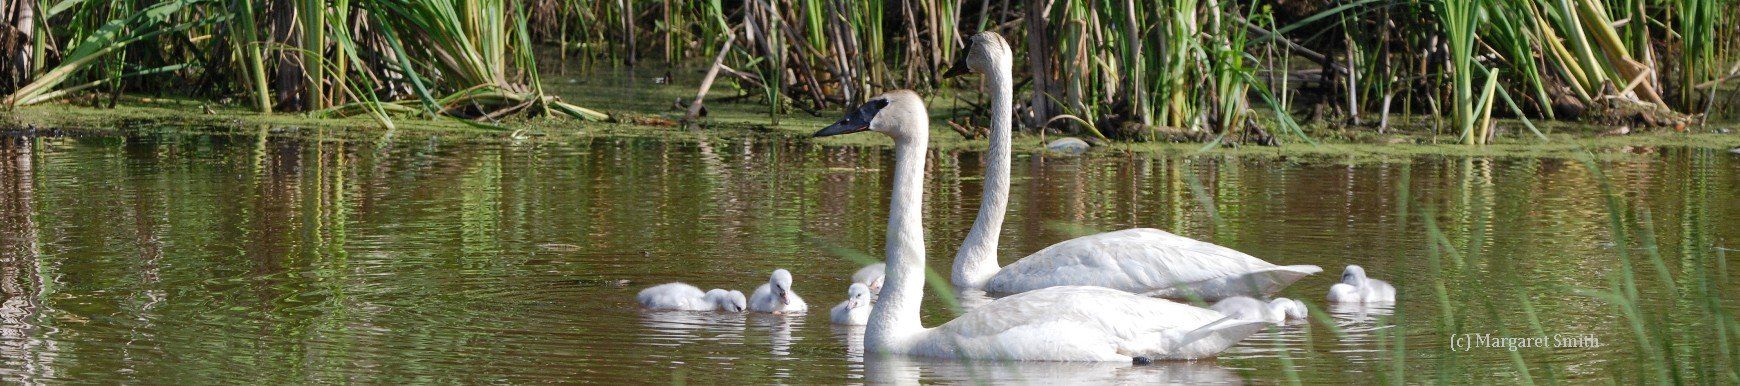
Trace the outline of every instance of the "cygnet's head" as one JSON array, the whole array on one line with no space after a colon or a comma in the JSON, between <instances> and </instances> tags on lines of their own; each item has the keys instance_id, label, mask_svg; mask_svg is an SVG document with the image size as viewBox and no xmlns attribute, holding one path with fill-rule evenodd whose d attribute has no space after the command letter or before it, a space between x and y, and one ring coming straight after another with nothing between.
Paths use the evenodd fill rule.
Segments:
<instances>
[{"instance_id":1,"label":"cygnet's head","mask_svg":"<svg viewBox=\"0 0 1740 386\"><path fill-rule=\"evenodd\" d=\"M735 290L731 290L729 293L729 303L733 312L742 312L747 309L747 298L743 292Z\"/></svg>"},{"instance_id":2,"label":"cygnet's head","mask_svg":"<svg viewBox=\"0 0 1740 386\"><path fill-rule=\"evenodd\" d=\"M879 294L880 291L884 284L885 276L878 275L868 283L866 287L869 294L872 295Z\"/></svg>"},{"instance_id":3,"label":"cygnet's head","mask_svg":"<svg viewBox=\"0 0 1740 386\"><path fill-rule=\"evenodd\" d=\"M879 132L897 140L928 139L929 129L929 117L921 96L910 90L892 90L872 98L856 108L850 110L844 118L815 133L812 137L822 137L855 133L865 131Z\"/></svg>"},{"instance_id":4,"label":"cygnet's head","mask_svg":"<svg viewBox=\"0 0 1740 386\"><path fill-rule=\"evenodd\" d=\"M1344 270L1341 280L1342 283L1358 286L1363 284L1366 278L1366 274L1362 267L1355 265L1348 265Z\"/></svg>"},{"instance_id":5,"label":"cygnet's head","mask_svg":"<svg viewBox=\"0 0 1740 386\"><path fill-rule=\"evenodd\" d=\"M1269 304L1272 309L1280 311L1285 314L1287 318L1294 319L1304 319L1307 314L1307 309L1304 304L1300 301L1282 297L1272 300Z\"/></svg>"},{"instance_id":6,"label":"cygnet's head","mask_svg":"<svg viewBox=\"0 0 1740 386\"><path fill-rule=\"evenodd\" d=\"M1008 63L1012 55L1009 45L1001 35L991 31L985 31L974 35L967 39L965 49L958 54L954 63L942 76L946 79L971 73L984 74L997 70L994 66L998 63L998 59L1002 59L1001 63Z\"/></svg>"},{"instance_id":7,"label":"cygnet's head","mask_svg":"<svg viewBox=\"0 0 1740 386\"><path fill-rule=\"evenodd\" d=\"M771 275L769 283L774 294L785 303L792 303L793 301L791 289L792 285L792 276L790 272L784 269L776 269Z\"/></svg>"},{"instance_id":8,"label":"cygnet's head","mask_svg":"<svg viewBox=\"0 0 1740 386\"><path fill-rule=\"evenodd\" d=\"M729 291L722 289L712 289L706 293L705 298L713 305L715 310L731 312L741 312L746 309L747 301L743 294L738 291Z\"/></svg>"},{"instance_id":9,"label":"cygnet's head","mask_svg":"<svg viewBox=\"0 0 1740 386\"><path fill-rule=\"evenodd\" d=\"M869 306L871 303L871 291L868 285L860 283L853 283L848 289L847 307L853 309Z\"/></svg>"}]
</instances>

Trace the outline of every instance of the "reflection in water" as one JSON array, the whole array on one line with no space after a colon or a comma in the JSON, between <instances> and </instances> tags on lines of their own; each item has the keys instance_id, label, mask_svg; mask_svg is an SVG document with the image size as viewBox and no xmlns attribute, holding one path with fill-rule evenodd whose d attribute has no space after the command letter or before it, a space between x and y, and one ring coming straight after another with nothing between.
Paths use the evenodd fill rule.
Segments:
<instances>
[{"instance_id":1,"label":"reflection in water","mask_svg":"<svg viewBox=\"0 0 1740 386\"><path fill-rule=\"evenodd\" d=\"M794 345L802 342L804 315L751 313L748 314L751 326L762 328L767 335L768 349L766 358L770 361L769 376L780 379L790 379L805 375L795 365L806 358L806 353L793 352ZM830 358L839 355L836 353L829 353Z\"/></svg>"},{"instance_id":2,"label":"reflection in water","mask_svg":"<svg viewBox=\"0 0 1740 386\"><path fill-rule=\"evenodd\" d=\"M18 369L15 376L0 378L21 383L33 383L57 377L59 372L53 363L57 355L57 342L40 338L43 332L40 316L44 310L42 301L49 293L40 271L40 252L37 225L34 218L35 154L32 139L0 137L0 375L15 373L3 369Z\"/></svg>"},{"instance_id":3,"label":"reflection in water","mask_svg":"<svg viewBox=\"0 0 1740 386\"><path fill-rule=\"evenodd\" d=\"M683 281L705 288L754 289L773 268L789 268L807 288L844 288L857 265L817 247L824 243L855 251L883 250L889 154L882 149L821 147L799 140L712 138L690 143L599 138L571 144L480 145L406 139L372 144L275 138L251 127L236 135L0 139L0 383L35 383L70 379L98 383L336 383L365 378L400 383L540 383L631 379L651 383L842 383L874 376L942 382L982 379L1035 382L1047 372L1088 383L1188 380L1269 382L1297 375L1304 382L1371 383L1395 373L1389 348L1404 345L1409 369L1452 364L1484 370L1470 381L1515 382L1508 352L1447 353L1438 331L1446 301L1463 327L1509 326L1501 332L1535 331L1515 299L1529 299L1545 333L1595 333L1609 346L1521 354L1533 372L1581 382L1638 372L1629 326L1600 301L1560 289L1608 284L1616 250L1606 225L1607 213L1592 172L1575 160L1432 158L1354 165L1309 160L1135 155L1057 159L1017 156L1001 254L1007 262L1085 230L1149 226L1243 250L1272 262L1339 267L1354 263L1397 285L1402 301L1387 309L1327 308L1313 323L1269 328L1211 362L1137 368L1126 365L891 363L863 360L862 328L828 327L825 311L795 317L637 310L632 295L650 283ZM1666 266L1682 278L1740 238L1740 157L1703 150L1661 149L1602 164L1636 218L1654 222ZM947 267L977 208L981 156L974 152L936 151L925 200L930 267ZM1308 277L1279 295L1316 302L1336 277ZM927 291L923 321L933 326L954 317L939 291ZM1449 252L1430 264L1423 221L1431 215ZM964 310L990 301L982 292L955 293ZM1658 312L1700 302L1655 301L1642 306ZM835 304L844 293L817 289L814 304ZM1740 263L1711 268L1722 276L1740 275ZM1408 372L1401 381L1427 382L1431 372ZM1704 290L1688 282L1675 290L1686 295ZM1647 286L1641 296L1660 296L1661 287Z\"/></svg>"},{"instance_id":4,"label":"reflection in water","mask_svg":"<svg viewBox=\"0 0 1740 386\"><path fill-rule=\"evenodd\" d=\"M845 358L848 362L859 363L863 362L865 353L864 349L863 340L866 326L860 325L831 325L835 337L843 343L846 349L845 354Z\"/></svg>"},{"instance_id":5,"label":"reflection in water","mask_svg":"<svg viewBox=\"0 0 1740 386\"><path fill-rule=\"evenodd\" d=\"M1343 303L1329 302L1325 304L1327 312L1338 321L1337 326L1344 326L1358 324L1369 324L1378 322L1378 317L1387 316L1394 314L1394 303Z\"/></svg>"},{"instance_id":6,"label":"reflection in water","mask_svg":"<svg viewBox=\"0 0 1740 386\"><path fill-rule=\"evenodd\" d=\"M777 359L794 356L790 347L802 337L794 337L794 332L800 331L803 325L803 315L797 315L749 313L748 317L751 325L765 329L768 335L769 353Z\"/></svg>"},{"instance_id":7,"label":"reflection in water","mask_svg":"<svg viewBox=\"0 0 1740 386\"><path fill-rule=\"evenodd\" d=\"M1222 357L1259 358L1257 357L1275 358L1284 356L1292 358L1301 358L1307 355L1306 350L1310 349L1312 328L1311 324L1302 322L1288 325L1273 326L1250 336L1236 346L1223 353Z\"/></svg>"},{"instance_id":8,"label":"reflection in water","mask_svg":"<svg viewBox=\"0 0 1740 386\"><path fill-rule=\"evenodd\" d=\"M742 344L745 325L744 315L737 313L681 311L664 311L642 310L642 324L646 332L639 336L651 345L658 346L675 346L700 343L713 342L724 344Z\"/></svg>"},{"instance_id":9,"label":"reflection in water","mask_svg":"<svg viewBox=\"0 0 1740 386\"><path fill-rule=\"evenodd\" d=\"M1138 366L1127 363L1081 362L1014 362L941 360L900 356L884 356L872 355L864 359L865 378L869 383L882 384L961 383L999 384L1090 385L1114 384L1119 385L1203 384L1242 384L1245 379L1211 361L1158 362L1151 365Z\"/></svg>"},{"instance_id":10,"label":"reflection in water","mask_svg":"<svg viewBox=\"0 0 1740 386\"><path fill-rule=\"evenodd\" d=\"M1385 345L1383 339L1394 339L1391 335L1385 334L1386 330L1396 327L1390 316L1394 313L1393 304L1385 303L1328 303L1327 312L1334 322L1337 333L1337 347L1331 351L1344 354L1349 361L1365 361L1376 360Z\"/></svg>"}]
</instances>

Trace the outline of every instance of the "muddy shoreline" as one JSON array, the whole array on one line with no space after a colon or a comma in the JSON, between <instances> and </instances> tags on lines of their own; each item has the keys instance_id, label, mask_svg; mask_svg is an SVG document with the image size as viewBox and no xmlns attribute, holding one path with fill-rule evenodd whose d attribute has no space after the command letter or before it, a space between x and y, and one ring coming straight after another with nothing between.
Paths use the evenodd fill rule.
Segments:
<instances>
[{"instance_id":1,"label":"muddy shoreline","mask_svg":"<svg viewBox=\"0 0 1740 386\"><path fill-rule=\"evenodd\" d=\"M398 129L388 132L367 118L318 119L286 115L259 115L235 108L207 111L191 101L143 100L112 109L56 105L0 111L0 134L11 136L50 136L180 134L293 137L309 139L377 142L400 141L471 143L556 144L614 138L638 138L684 141L751 138L755 139L800 141L825 146L887 147L886 139L871 136L808 140L807 133L826 121L805 116L783 119L780 126L752 123L741 120L716 120L698 129L643 124L658 116L616 112L614 122L585 122L568 119L535 119L501 122L507 130L485 129L449 120L396 119ZM1455 143L1453 135L1410 132L1377 134L1364 130L1338 130L1320 126L1312 130L1314 145L1295 140L1276 146L1175 142L1112 143L1096 146L1088 153L1091 157L1144 153L1323 158L1346 162L1422 156L1536 157L1557 158L1576 157L1586 153L1622 157L1641 148L1678 147L1724 150L1740 147L1740 124L1715 124L1688 133L1668 129L1640 130L1620 135L1604 132L1605 127L1558 122L1536 123L1547 133L1544 141L1527 131L1510 130L1491 145L1472 146ZM969 151L984 148L985 140L967 140L940 126L933 135L932 149ZM1014 142L1018 153L1039 154L1045 151L1040 136L1020 134ZM1431 117L1410 117L1415 120L1427 120ZM1504 127L1520 126L1507 122Z\"/></svg>"}]
</instances>

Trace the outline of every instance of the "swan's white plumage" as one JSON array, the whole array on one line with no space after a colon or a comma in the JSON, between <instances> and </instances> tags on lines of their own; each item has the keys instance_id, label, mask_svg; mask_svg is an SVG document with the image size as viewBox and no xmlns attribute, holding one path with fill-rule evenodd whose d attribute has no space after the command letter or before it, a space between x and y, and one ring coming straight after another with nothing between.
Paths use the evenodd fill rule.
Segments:
<instances>
[{"instance_id":1,"label":"swan's white plumage","mask_svg":"<svg viewBox=\"0 0 1740 386\"><path fill-rule=\"evenodd\" d=\"M745 309L746 303L741 292L718 289L703 292L697 287L684 283L677 282L658 285L640 291L636 298L642 307L659 310L722 311L740 312Z\"/></svg>"},{"instance_id":2,"label":"swan's white plumage","mask_svg":"<svg viewBox=\"0 0 1740 386\"><path fill-rule=\"evenodd\" d=\"M872 307L872 299L870 288L862 283L854 283L849 287L847 299L838 304L830 310L830 317L831 323L839 325L863 325L867 324Z\"/></svg>"},{"instance_id":3,"label":"swan's white plumage","mask_svg":"<svg viewBox=\"0 0 1740 386\"><path fill-rule=\"evenodd\" d=\"M1343 303L1370 303L1393 302L1396 297L1396 290L1392 285L1384 281L1367 277L1362 267L1355 265L1348 265L1344 271L1341 282L1331 286L1327 295L1327 299L1332 302Z\"/></svg>"},{"instance_id":4,"label":"swan's white plumage","mask_svg":"<svg viewBox=\"0 0 1740 386\"><path fill-rule=\"evenodd\" d=\"M988 359L1066 361L1128 361L1137 356L1159 360L1192 359L1211 357L1268 325L1264 322L1232 319L1218 312L1161 299L1145 297L1102 287L1062 286L1016 294L993 301L914 338L904 354L934 357Z\"/></svg>"},{"instance_id":5,"label":"swan's white plumage","mask_svg":"<svg viewBox=\"0 0 1740 386\"><path fill-rule=\"evenodd\" d=\"M911 91L899 90L881 94L838 122L818 132L819 136L871 130L889 135L895 142L894 174L890 201L886 254L885 287L875 301L864 335L865 353L912 355L948 358L1059 361L1129 361L1134 357L1153 359L1193 359L1211 357L1267 325L1262 322L1237 320L1213 311L1101 287L1066 286L1041 289L994 300L936 328L924 328L920 320L925 280L925 257L922 204L924 167L929 130L929 116L920 97ZM974 38L976 42L995 33L982 33Z\"/></svg>"},{"instance_id":6,"label":"swan's white plumage","mask_svg":"<svg viewBox=\"0 0 1740 386\"><path fill-rule=\"evenodd\" d=\"M771 276L769 282L758 287L749 298L749 309L756 312L773 313L802 313L807 311L807 303L791 289L792 279L789 271L777 268ZM780 290L776 291L776 285Z\"/></svg>"},{"instance_id":7,"label":"swan's white plumage","mask_svg":"<svg viewBox=\"0 0 1740 386\"><path fill-rule=\"evenodd\" d=\"M1053 286L1076 285L1101 286L1144 295L1183 298L1192 296L1211 300L1232 296L1268 296L1302 277L1322 271L1317 266L1278 266L1230 249L1152 229L1133 229L1087 236L1061 242L1026 257L1007 267L998 267L998 241L1008 199L1010 181L1014 77L1012 73L1013 54L1006 40L992 32L973 35L968 51L957 66L983 75L990 94L991 121L986 159L985 176L978 216L955 258L951 281L955 286L997 293L1019 293ZM951 68L949 73L955 73L962 68Z\"/></svg>"},{"instance_id":8,"label":"swan's white plumage","mask_svg":"<svg viewBox=\"0 0 1740 386\"><path fill-rule=\"evenodd\" d=\"M986 290L995 293L1018 293L1051 286L1080 285L1100 286L1144 295L1180 298L1194 296L1211 300L1229 297L1271 294L1304 277L1321 271L1319 267L1310 265L1278 266L1236 250L1150 228L1136 228L1081 237L1054 244L1001 269L986 284Z\"/></svg>"}]
</instances>

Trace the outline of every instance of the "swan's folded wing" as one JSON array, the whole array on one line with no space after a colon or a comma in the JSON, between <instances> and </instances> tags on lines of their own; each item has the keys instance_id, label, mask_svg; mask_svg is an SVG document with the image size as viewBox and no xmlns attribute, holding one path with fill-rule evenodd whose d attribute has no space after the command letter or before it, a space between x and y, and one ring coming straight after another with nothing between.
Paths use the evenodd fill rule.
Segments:
<instances>
[{"instance_id":1,"label":"swan's folded wing","mask_svg":"<svg viewBox=\"0 0 1740 386\"><path fill-rule=\"evenodd\" d=\"M986 290L996 293L1019 293L1047 287L1066 285L1098 286L1139 293L1242 274L1276 266L1260 259L1232 249L1149 228L1138 228L1086 236L1054 244L1005 267L988 282Z\"/></svg>"}]
</instances>

